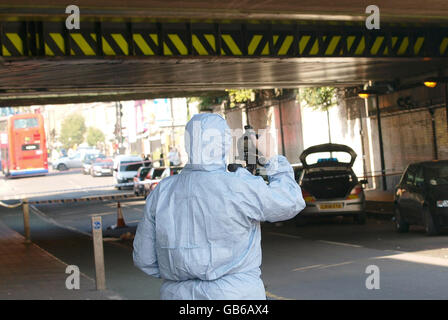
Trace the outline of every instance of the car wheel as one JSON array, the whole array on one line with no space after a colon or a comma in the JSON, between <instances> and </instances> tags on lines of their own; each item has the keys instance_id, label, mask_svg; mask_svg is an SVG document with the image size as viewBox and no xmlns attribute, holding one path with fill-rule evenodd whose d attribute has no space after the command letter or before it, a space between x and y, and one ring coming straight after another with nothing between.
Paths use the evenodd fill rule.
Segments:
<instances>
[{"instance_id":1,"label":"car wheel","mask_svg":"<svg viewBox=\"0 0 448 320\"><path fill-rule=\"evenodd\" d=\"M360 213L355 216L354 217L354 222L359 225L363 225L366 224L367 216L365 212L362 212Z\"/></svg>"},{"instance_id":2,"label":"car wheel","mask_svg":"<svg viewBox=\"0 0 448 320\"><path fill-rule=\"evenodd\" d=\"M405 233L409 231L409 224L403 219L399 208L397 206L394 211L395 225L396 231L400 233Z\"/></svg>"},{"instance_id":3,"label":"car wheel","mask_svg":"<svg viewBox=\"0 0 448 320\"><path fill-rule=\"evenodd\" d=\"M425 230L427 235L430 236L438 235L440 230L434 220L429 208L428 209L427 207L423 209L423 220L425 224Z\"/></svg>"},{"instance_id":4,"label":"car wheel","mask_svg":"<svg viewBox=\"0 0 448 320\"><path fill-rule=\"evenodd\" d=\"M60 171L64 171L68 170L68 167L64 164L59 164L57 167L58 170Z\"/></svg>"}]
</instances>

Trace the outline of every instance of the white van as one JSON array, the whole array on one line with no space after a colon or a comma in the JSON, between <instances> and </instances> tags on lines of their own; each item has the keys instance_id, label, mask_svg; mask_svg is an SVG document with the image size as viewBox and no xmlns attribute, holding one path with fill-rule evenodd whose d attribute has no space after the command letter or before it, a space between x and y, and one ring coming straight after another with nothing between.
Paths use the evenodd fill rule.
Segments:
<instances>
[{"instance_id":1,"label":"white van","mask_svg":"<svg viewBox=\"0 0 448 320\"><path fill-rule=\"evenodd\" d=\"M127 186L132 187L133 185L133 179L136 174L138 170L143 164L142 158L140 156L130 155L118 155L114 160L113 171L113 175L118 185L119 184L127 184ZM117 186L118 190L125 186L121 185L123 186Z\"/></svg>"}]
</instances>

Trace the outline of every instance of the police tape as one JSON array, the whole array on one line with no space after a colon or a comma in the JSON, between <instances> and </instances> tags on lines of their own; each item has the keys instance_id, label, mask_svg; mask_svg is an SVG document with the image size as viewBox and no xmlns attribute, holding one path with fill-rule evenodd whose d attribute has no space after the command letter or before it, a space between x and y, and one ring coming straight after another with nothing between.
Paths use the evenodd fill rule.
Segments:
<instances>
[{"instance_id":1,"label":"police tape","mask_svg":"<svg viewBox=\"0 0 448 320\"><path fill-rule=\"evenodd\" d=\"M113 195L95 196L79 198L54 199L50 200L33 200L29 201L24 199L22 203L35 204L48 204L71 203L85 202L100 201L105 201L129 199L133 198L137 198L137 195L133 194L121 194L119 195Z\"/></svg>"},{"instance_id":2,"label":"police tape","mask_svg":"<svg viewBox=\"0 0 448 320\"><path fill-rule=\"evenodd\" d=\"M38 196L51 195L67 193L72 192L85 192L104 189L107 188L115 188L130 187L134 186L134 182L129 182L125 183L113 184L97 186L89 187L75 188L56 190L52 190L36 192L32 192L12 195L8 195L0 197L0 201L17 200L21 200L26 198L30 198L32 196Z\"/></svg>"},{"instance_id":3,"label":"police tape","mask_svg":"<svg viewBox=\"0 0 448 320\"><path fill-rule=\"evenodd\" d=\"M17 203L13 204L9 204L2 201L0 201L0 206L1 206L12 209L12 208L16 208L22 205L23 203L24 202L20 201Z\"/></svg>"}]
</instances>

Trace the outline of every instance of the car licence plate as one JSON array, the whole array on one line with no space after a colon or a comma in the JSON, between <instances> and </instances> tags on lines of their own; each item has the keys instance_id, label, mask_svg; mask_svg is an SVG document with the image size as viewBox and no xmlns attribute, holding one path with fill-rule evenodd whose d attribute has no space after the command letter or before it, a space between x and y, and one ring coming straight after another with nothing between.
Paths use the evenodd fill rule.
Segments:
<instances>
[{"instance_id":1,"label":"car licence plate","mask_svg":"<svg viewBox=\"0 0 448 320\"><path fill-rule=\"evenodd\" d=\"M322 210L337 209L341 209L343 208L343 204L341 203L331 203L327 204L323 204L319 205L319 208Z\"/></svg>"}]
</instances>

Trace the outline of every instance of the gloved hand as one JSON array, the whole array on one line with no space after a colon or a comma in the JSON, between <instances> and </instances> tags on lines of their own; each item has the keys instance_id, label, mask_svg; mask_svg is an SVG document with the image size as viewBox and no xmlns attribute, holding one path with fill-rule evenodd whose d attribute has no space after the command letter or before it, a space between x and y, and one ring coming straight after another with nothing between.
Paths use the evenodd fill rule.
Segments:
<instances>
[{"instance_id":1,"label":"gloved hand","mask_svg":"<svg viewBox=\"0 0 448 320\"><path fill-rule=\"evenodd\" d=\"M261 130L261 131L257 140L255 136L251 135L252 142L256 145L259 152L259 156L265 158L265 162L266 162L272 157L276 155L277 155L276 141L274 135L270 132L272 131L265 130Z\"/></svg>"}]
</instances>

